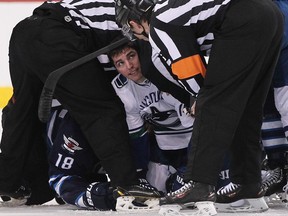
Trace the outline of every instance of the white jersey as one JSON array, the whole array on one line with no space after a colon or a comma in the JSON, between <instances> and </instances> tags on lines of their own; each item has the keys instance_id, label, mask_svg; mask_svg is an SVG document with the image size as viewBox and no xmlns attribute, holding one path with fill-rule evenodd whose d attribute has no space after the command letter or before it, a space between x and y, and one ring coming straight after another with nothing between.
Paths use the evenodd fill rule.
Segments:
<instances>
[{"instance_id":1,"label":"white jersey","mask_svg":"<svg viewBox=\"0 0 288 216\"><path fill-rule=\"evenodd\" d=\"M157 142L160 148L164 150L173 150L187 147L191 137L192 133L194 118L184 112L184 104L181 103L169 94L162 92L153 84L147 79L142 83L138 84L126 78L119 73L112 82L112 84L117 94L124 104L129 131L131 135L136 134L143 130L146 121L150 123L153 127Z\"/></svg>"}]
</instances>

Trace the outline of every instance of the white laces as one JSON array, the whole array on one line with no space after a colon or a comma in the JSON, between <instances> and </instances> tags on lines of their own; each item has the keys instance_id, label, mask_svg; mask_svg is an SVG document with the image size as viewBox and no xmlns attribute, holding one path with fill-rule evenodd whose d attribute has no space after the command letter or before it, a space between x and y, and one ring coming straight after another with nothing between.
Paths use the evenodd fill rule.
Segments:
<instances>
[{"instance_id":1,"label":"white laces","mask_svg":"<svg viewBox=\"0 0 288 216\"><path fill-rule=\"evenodd\" d=\"M181 193L192 187L193 181L189 181L189 182L184 184L181 188L173 192L166 194L169 196L173 196Z\"/></svg>"},{"instance_id":2,"label":"white laces","mask_svg":"<svg viewBox=\"0 0 288 216\"><path fill-rule=\"evenodd\" d=\"M277 169L267 171L263 177L262 175L262 183L264 187L269 188L269 186L270 186L274 184L276 184L282 181L283 178L282 174L282 170L279 168L275 168Z\"/></svg>"},{"instance_id":3,"label":"white laces","mask_svg":"<svg viewBox=\"0 0 288 216\"><path fill-rule=\"evenodd\" d=\"M240 186L239 184L235 184L231 182L229 184L225 186L220 188L217 192L218 195L221 195L231 192L236 189Z\"/></svg>"},{"instance_id":4,"label":"white laces","mask_svg":"<svg viewBox=\"0 0 288 216\"><path fill-rule=\"evenodd\" d=\"M139 183L140 181L139 185L144 188L152 190L154 190L154 189L149 183L146 179L139 178Z\"/></svg>"}]
</instances>

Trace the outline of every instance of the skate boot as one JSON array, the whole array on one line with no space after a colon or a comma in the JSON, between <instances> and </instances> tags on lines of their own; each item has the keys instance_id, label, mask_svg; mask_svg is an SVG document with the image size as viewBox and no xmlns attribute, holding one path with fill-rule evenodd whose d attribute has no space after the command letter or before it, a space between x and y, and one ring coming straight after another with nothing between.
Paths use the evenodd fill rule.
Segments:
<instances>
[{"instance_id":1,"label":"skate boot","mask_svg":"<svg viewBox=\"0 0 288 216\"><path fill-rule=\"evenodd\" d=\"M259 184L253 184L247 185L235 184L231 182L227 185L219 189L217 192L215 205L217 210L220 212L262 212L268 210L268 207L264 199L265 189Z\"/></svg>"},{"instance_id":2,"label":"skate boot","mask_svg":"<svg viewBox=\"0 0 288 216\"><path fill-rule=\"evenodd\" d=\"M275 193L281 193L283 188L287 182L285 177L283 174L283 170L279 167L272 170L266 170L262 176L262 184L263 186L266 190L265 196L269 196Z\"/></svg>"},{"instance_id":3,"label":"skate boot","mask_svg":"<svg viewBox=\"0 0 288 216\"><path fill-rule=\"evenodd\" d=\"M179 189L185 185L185 183L183 179L183 176L177 172L175 173L170 175L168 179L166 180L166 184L165 182L167 192L170 193L175 191Z\"/></svg>"},{"instance_id":4,"label":"skate boot","mask_svg":"<svg viewBox=\"0 0 288 216\"><path fill-rule=\"evenodd\" d=\"M276 162L272 160L271 159L270 164L267 163L268 165L266 170L262 171L262 182L263 186L267 188L266 195L265 193L265 198L268 203L272 205L276 203L280 204L281 203L287 203L287 189L288 185L287 183L288 177L287 179L288 171L288 152L284 152L284 159L283 161L283 154L280 154L279 158L282 158L282 160L276 160ZM277 165L278 167L274 166Z\"/></svg>"},{"instance_id":5,"label":"skate boot","mask_svg":"<svg viewBox=\"0 0 288 216\"><path fill-rule=\"evenodd\" d=\"M113 197L117 200L116 205L116 209L117 211L146 210L144 211L151 210L159 210L159 199L162 195L157 189L150 185L146 179L139 179L139 184L128 186L118 186L113 192Z\"/></svg>"},{"instance_id":6,"label":"skate boot","mask_svg":"<svg viewBox=\"0 0 288 216\"><path fill-rule=\"evenodd\" d=\"M161 207L159 213L163 215L170 215L172 211L174 215L187 215L185 214L194 215L216 215L217 213L213 203L215 200L215 187L210 185L198 182L190 181L179 189L173 192L169 193L164 197L160 199L160 205ZM199 211L194 211L196 207ZM191 209L194 209L191 213ZM178 211L183 210L180 212Z\"/></svg>"},{"instance_id":7,"label":"skate boot","mask_svg":"<svg viewBox=\"0 0 288 216\"><path fill-rule=\"evenodd\" d=\"M31 196L31 192L30 188L22 186L21 186L15 191L8 192L2 191L0 191L0 193L2 201L0 201L0 206L11 206L11 207L15 206L24 205L27 201L27 199Z\"/></svg>"}]
</instances>

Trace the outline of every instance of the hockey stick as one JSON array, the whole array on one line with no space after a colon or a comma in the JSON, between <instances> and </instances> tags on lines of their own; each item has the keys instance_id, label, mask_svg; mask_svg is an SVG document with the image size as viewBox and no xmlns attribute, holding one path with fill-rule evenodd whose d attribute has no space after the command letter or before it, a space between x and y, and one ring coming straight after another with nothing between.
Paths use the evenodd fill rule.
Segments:
<instances>
[{"instance_id":1,"label":"hockey stick","mask_svg":"<svg viewBox=\"0 0 288 216\"><path fill-rule=\"evenodd\" d=\"M50 114L53 96L56 86L60 78L65 74L75 68L93 59L102 54L104 54L129 41L126 37L123 38L98 50L94 52L80 58L62 67L51 72L48 77L44 84L40 98L39 102L38 111L38 116L41 122L47 122Z\"/></svg>"}]
</instances>

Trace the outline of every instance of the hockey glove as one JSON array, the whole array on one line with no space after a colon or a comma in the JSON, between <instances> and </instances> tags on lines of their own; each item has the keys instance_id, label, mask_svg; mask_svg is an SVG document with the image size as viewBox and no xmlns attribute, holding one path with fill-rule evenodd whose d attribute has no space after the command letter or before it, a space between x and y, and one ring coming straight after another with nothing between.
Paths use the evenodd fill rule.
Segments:
<instances>
[{"instance_id":1,"label":"hockey glove","mask_svg":"<svg viewBox=\"0 0 288 216\"><path fill-rule=\"evenodd\" d=\"M115 210L116 201L113 197L112 195L113 189L111 188L109 183L105 182L106 183L92 182L88 187L83 197L84 204L89 208L91 208L95 210L105 211L110 210Z\"/></svg>"}]
</instances>

